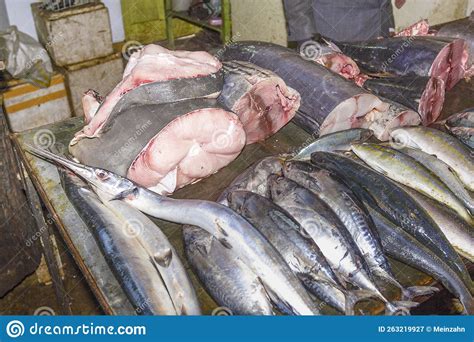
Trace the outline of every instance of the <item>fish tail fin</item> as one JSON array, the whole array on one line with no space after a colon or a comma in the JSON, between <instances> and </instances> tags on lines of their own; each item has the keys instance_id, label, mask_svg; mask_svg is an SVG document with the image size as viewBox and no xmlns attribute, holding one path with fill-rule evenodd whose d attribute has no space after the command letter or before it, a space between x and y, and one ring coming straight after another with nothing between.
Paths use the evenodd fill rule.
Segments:
<instances>
[{"instance_id":1,"label":"fish tail fin","mask_svg":"<svg viewBox=\"0 0 474 342\"><path fill-rule=\"evenodd\" d=\"M349 291L345 291L345 315L355 315L355 306L359 301L368 299L369 298L374 298L378 299L379 298L378 294L375 293L370 291L364 290L353 290Z\"/></svg>"},{"instance_id":2,"label":"fish tail fin","mask_svg":"<svg viewBox=\"0 0 474 342\"><path fill-rule=\"evenodd\" d=\"M414 298L420 296L429 295L438 292L439 290L438 288L429 286L413 286L411 287L401 288L402 292L402 300L406 301L410 301Z\"/></svg>"},{"instance_id":3,"label":"fish tail fin","mask_svg":"<svg viewBox=\"0 0 474 342\"><path fill-rule=\"evenodd\" d=\"M439 290L438 288L429 286L419 286L405 287L398 282L393 276L382 268L377 268L379 269L371 270L371 273L376 277L383 280L388 283L400 289L401 293L401 301L411 301L414 297L432 294L438 292Z\"/></svg>"},{"instance_id":4,"label":"fish tail fin","mask_svg":"<svg viewBox=\"0 0 474 342\"><path fill-rule=\"evenodd\" d=\"M390 302L386 303L386 309L385 311L386 315L395 316L407 316L411 315L410 310L415 307L419 305L420 304L412 301L392 301L394 302Z\"/></svg>"}]
</instances>

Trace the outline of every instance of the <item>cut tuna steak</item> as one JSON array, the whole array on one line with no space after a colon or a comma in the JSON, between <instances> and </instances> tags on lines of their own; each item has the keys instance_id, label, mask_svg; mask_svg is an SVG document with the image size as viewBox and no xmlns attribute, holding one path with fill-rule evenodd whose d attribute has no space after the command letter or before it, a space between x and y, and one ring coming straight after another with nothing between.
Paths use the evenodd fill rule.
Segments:
<instances>
[{"instance_id":1,"label":"cut tuna steak","mask_svg":"<svg viewBox=\"0 0 474 342\"><path fill-rule=\"evenodd\" d=\"M251 144L265 139L274 134L291 120L294 116L300 104L300 96L294 89L287 87L284 81L271 71L263 69L253 64L239 61L232 61L224 63L224 87L218 99L222 105L237 114L243 124L247 137L247 144Z\"/></svg>"},{"instance_id":2,"label":"cut tuna steak","mask_svg":"<svg viewBox=\"0 0 474 342\"><path fill-rule=\"evenodd\" d=\"M377 97L324 67L313 62L302 58L297 52L275 44L260 42L239 42L227 46L223 54L224 61L237 60L250 62L263 68L271 70L284 80L287 85L300 93L301 97L301 105L295 117L295 122L301 127L312 134L316 133L325 134L345 129L361 127L362 124L367 125L374 124L375 136L385 136L385 127L380 127L379 123L384 122L387 126L394 127L397 123L419 121L418 114L410 110L395 113L390 110L391 106L381 100ZM399 120L399 114L403 114L404 120Z\"/></svg>"},{"instance_id":3,"label":"cut tuna steak","mask_svg":"<svg viewBox=\"0 0 474 342\"><path fill-rule=\"evenodd\" d=\"M445 88L444 83L441 79L428 77L410 76L404 76L401 77L370 78L364 82L364 88L372 92L377 95L384 97L404 105L418 112L422 119L423 125L428 125L436 121L440 114L443 106L445 95Z\"/></svg>"},{"instance_id":4,"label":"cut tuna steak","mask_svg":"<svg viewBox=\"0 0 474 342\"><path fill-rule=\"evenodd\" d=\"M81 140L69 147L71 153L82 163L112 171L122 176L126 176L141 185L163 193L171 193L176 189L212 174L232 161L240 152L245 144L245 133L241 123L235 114L226 111L219 106L215 99L195 99L163 104L133 106L115 115L113 120L107 122L99 136Z\"/></svg>"},{"instance_id":5,"label":"cut tuna steak","mask_svg":"<svg viewBox=\"0 0 474 342\"><path fill-rule=\"evenodd\" d=\"M186 87L187 98L194 98L213 95L217 97L222 84L222 78L218 75L222 66L218 60L206 52L171 51L157 45L148 45L132 55L125 69L122 81L109 93L89 123L84 127L82 131L77 133L73 143L84 137L92 137L97 135L118 102L131 90L148 83L163 82L163 93L182 87L186 83L182 79L205 78L206 82L197 87L193 81L193 87ZM169 94L163 94L164 99L159 99L155 102L168 101L171 96L173 101L181 100L181 93L174 96ZM161 93L158 84L150 95ZM177 81L177 85L167 83Z\"/></svg>"},{"instance_id":6,"label":"cut tuna steak","mask_svg":"<svg viewBox=\"0 0 474 342\"><path fill-rule=\"evenodd\" d=\"M447 89L451 89L463 76L466 60L463 56L463 51L465 51L465 42L461 39L432 37L430 36L413 36L409 37L396 37L386 38L356 43L338 43L337 45L342 51L354 60L363 69L375 75L386 74L402 76L413 75L427 77L434 77L442 79L445 83Z\"/></svg>"}]
</instances>

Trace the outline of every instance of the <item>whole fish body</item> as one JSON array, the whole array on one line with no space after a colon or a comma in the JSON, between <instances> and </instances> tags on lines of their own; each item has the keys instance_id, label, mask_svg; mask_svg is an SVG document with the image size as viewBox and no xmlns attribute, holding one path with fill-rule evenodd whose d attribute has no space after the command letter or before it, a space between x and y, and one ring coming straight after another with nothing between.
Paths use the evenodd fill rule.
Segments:
<instances>
[{"instance_id":1,"label":"whole fish body","mask_svg":"<svg viewBox=\"0 0 474 342\"><path fill-rule=\"evenodd\" d=\"M345 295L341 290L342 286L338 278L334 273L319 248L311 241L303 237L299 232L301 228L298 223L270 200L251 192L238 190L229 194L229 201L230 207L240 214L256 227L270 242L279 252L293 271L310 291L320 299L342 312L346 310Z\"/></svg>"},{"instance_id":2,"label":"whole fish body","mask_svg":"<svg viewBox=\"0 0 474 342\"><path fill-rule=\"evenodd\" d=\"M150 256L137 239L126 234L126 228L125 223L115 216L113 212L104 205L97 196L81 179L65 170L60 170L61 180L66 193L79 215L92 232L100 247L108 264L117 278L128 298L138 314L151 315L177 315L175 307L164 283L154 264L150 260Z\"/></svg>"},{"instance_id":3,"label":"whole fish body","mask_svg":"<svg viewBox=\"0 0 474 342\"><path fill-rule=\"evenodd\" d=\"M306 234L310 236L316 243L323 253L334 272L340 274L347 281L360 288L371 292L384 302L389 312L394 312L398 310L386 299L373 282L366 271L367 267L363 262L362 258L346 229L327 205L309 190L286 178L271 175L269 179L272 199L275 203L284 209L300 224Z\"/></svg>"},{"instance_id":4,"label":"whole fish body","mask_svg":"<svg viewBox=\"0 0 474 342\"><path fill-rule=\"evenodd\" d=\"M284 176L292 180L311 191L327 204L334 212L347 229L353 240L368 266L371 274L387 281L401 290L404 298L410 299L423 293L431 293L434 288L422 287L418 287L404 288L396 279L387 259L384 254L380 240L370 217L366 212L363 205L356 197L349 188L334 178L329 171L323 169L319 169L308 163L300 162L286 162L284 169Z\"/></svg>"},{"instance_id":5,"label":"whole fish body","mask_svg":"<svg viewBox=\"0 0 474 342\"><path fill-rule=\"evenodd\" d=\"M121 196L125 202L151 216L165 220L178 223L197 226L209 232L225 247L232 250L256 275L260 277L265 286L272 291L279 300L286 303L296 314L305 315L320 314L318 310L307 292L280 255L268 241L247 221L230 209L222 205L213 202L198 200L177 200L158 195L144 188L138 186L125 192Z\"/></svg>"},{"instance_id":6,"label":"whole fish body","mask_svg":"<svg viewBox=\"0 0 474 342\"><path fill-rule=\"evenodd\" d=\"M214 300L221 306L229 309L235 315L275 315L272 303L263 285L259 279L245 264L238 260L233 253L223 246L210 234L199 227L185 226L183 229L183 233L186 256L204 287Z\"/></svg>"},{"instance_id":7,"label":"whole fish body","mask_svg":"<svg viewBox=\"0 0 474 342\"><path fill-rule=\"evenodd\" d=\"M459 177L468 190L474 191L474 156L468 147L463 144L453 136L435 129L424 127L407 127L397 129L392 132L392 138L407 147L411 147L420 149L426 153L434 155L439 159L445 162Z\"/></svg>"},{"instance_id":8,"label":"whole fish body","mask_svg":"<svg viewBox=\"0 0 474 342\"><path fill-rule=\"evenodd\" d=\"M136 238L149 254L150 258L156 267L164 282L175 307L177 314L182 315L200 315L201 311L198 299L196 293L177 252L164 233L144 214L122 201L113 200L105 203L106 206L113 211L115 215L121 219L125 224L130 225L130 228L136 230L130 234L136 236Z\"/></svg>"},{"instance_id":9,"label":"whole fish body","mask_svg":"<svg viewBox=\"0 0 474 342\"><path fill-rule=\"evenodd\" d=\"M295 160L309 160L312 153L319 151L333 152L337 150L349 150L351 145L352 144L365 142L374 136L372 130L361 128L355 128L353 129L345 130L332 133L319 138L307 146L298 151L295 156L290 159Z\"/></svg>"},{"instance_id":10,"label":"whole fish body","mask_svg":"<svg viewBox=\"0 0 474 342\"><path fill-rule=\"evenodd\" d=\"M470 225L457 215L454 211L438 202L431 199L411 189L407 189L407 191L431 216L446 236L449 241L458 252L460 254L472 262L474 262L474 227Z\"/></svg>"},{"instance_id":11,"label":"whole fish body","mask_svg":"<svg viewBox=\"0 0 474 342\"><path fill-rule=\"evenodd\" d=\"M462 278L468 288L472 290L472 282L464 264L439 227L424 209L400 187L379 173L359 163L334 153L318 152L312 154L311 160L315 165L330 170L343 180L346 185L361 199L380 209L383 213L420 242L439 256Z\"/></svg>"},{"instance_id":12,"label":"whole fish body","mask_svg":"<svg viewBox=\"0 0 474 342\"><path fill-rule=\"evenodd\" d=\"M468 222L472 223L472 217L463 204L445 184L432 172L412 157L392 148L386 146L371 144L352 145L352 151L361 159L373 169L385 175L389 178L399 183L404 184L433 198L449 206Z\"/></svg>"},{"instance_id":13,"label":"whole fish body","mask_svg":"<svg viewBox=\"0 0 474 342\"><path fill-rule=\"evenodd\" d=\"M386 253L390 256L413 267L425 272L441 282L449 291L459 298L465 309L465 312L472 315L474 311L474 300L469 290L461 279L438 255L418 241L404 230L385 217L376 209L372 208L370 204L365 203L374 222L377 230L382 240L382 245Z\"/></svg>"},{"instance_id":14,"label":"whole fish body","mask_svg":"<svg viewBox=\"0 0 474 342\"><path fill-rule=\"evenodd\" d=\"M470 194L465 188L458 176L451 171L448 165L441 160L430 154L428 154L418 149L410 148L403 148L399 150L410 156L416 160L434 173L463 203L468 210L472 213L474 213L474 200Z\"/></svg>"}]
</instances>

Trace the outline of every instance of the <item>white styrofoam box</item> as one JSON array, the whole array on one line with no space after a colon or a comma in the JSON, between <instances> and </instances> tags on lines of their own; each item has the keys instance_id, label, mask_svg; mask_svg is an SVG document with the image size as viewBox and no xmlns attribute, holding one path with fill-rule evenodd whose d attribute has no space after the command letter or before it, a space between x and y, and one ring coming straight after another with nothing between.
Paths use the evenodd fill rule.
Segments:
<instances>
[{"instance_id":1,"label":"white styrofoam box","mask_svg":"<svg viewBox=\"0 0 474 342\"><path fill-rule=\"evenodd\" d=\"M103 96L110 92L122 79L124 67L121 53L114 53L114 54L101 58L73 65L70 65L63 68L73 113L77 116L84 115L82 104L82 98L85 92L90 89L94 89Z\"/></svg>"},{"instance_id":2,"label":"white styrofoam box","mask_svg":"<svg viewBox=\"0 0 474 342\"><path fill-rule=\"evenodd\" d=\"M3 94L3 103L6 115L10 128L14 132L19 132L63 120L71 117L71 112L63 77L61 74L55 74L52 78L49 88L39 88L27 83L15 81L9 87Z\"/></svg>"},{"instance_id":3,"label":"white styrofoam box","mask_svg":"<svg viewBox=\"0 0 474 342\"><path fill-rule=\"evenodd\" d=\"M98 2L76 7L58 12L49 11L40 8L41 3L32 3L31 6L36 29L39 41L44 45L56 65L63 66L77 63L106 56L113 53L111 26L107 7L102 3Z\"/></svg>"}]
</instances>

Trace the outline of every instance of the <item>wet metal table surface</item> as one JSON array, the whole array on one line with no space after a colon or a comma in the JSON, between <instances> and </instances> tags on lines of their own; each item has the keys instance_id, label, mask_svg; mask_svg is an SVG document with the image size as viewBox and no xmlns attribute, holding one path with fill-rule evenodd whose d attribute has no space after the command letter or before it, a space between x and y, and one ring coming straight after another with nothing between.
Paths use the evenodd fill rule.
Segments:
<instances>
[{"instance_id":1,"label":"wet metal table surface","mask_svg":"<svg viewBox=\"0 0 474 342\"><path fill-rule=\"evenodd\" d=\"M73 135L82 125L82 118L73 118L65 121L14 135L14 139L26 168L47 208L53 216L66 243L94 293L107 314L134 314L135 312L105 260L93 236L68 199L60 184L59 175L55 166L26 153L24 148L25 144L35 145L40 147L54 143L53 150L65 153L69 142ZM290 152L313 140L313 137L295 125L290 123L279 132L264 142L247 146L239 157L229 165L215 174L195 184L186 187L175 193L172 197L181 198L215 200L233 179L253 163L267 156ZM210 314L217 306L203 288L190 268L184 255L181 229L180 225L159 220L154 220L177 249L191 276L201 302L203 313ZM461 109L474 106L472 95L472 84L464 81L448 94L443 117ZM393 261L393 266L395 273L402 283L408 285L424 285L434 283L430 277L406 265ZM321 305L321 312L330 314L334 312L328 306ZM375 312L380 312L381 307L371 309Z\"/></svg>"}]
</instances>

